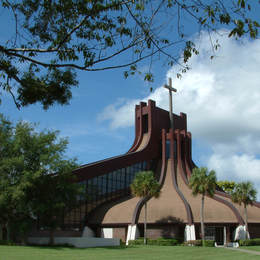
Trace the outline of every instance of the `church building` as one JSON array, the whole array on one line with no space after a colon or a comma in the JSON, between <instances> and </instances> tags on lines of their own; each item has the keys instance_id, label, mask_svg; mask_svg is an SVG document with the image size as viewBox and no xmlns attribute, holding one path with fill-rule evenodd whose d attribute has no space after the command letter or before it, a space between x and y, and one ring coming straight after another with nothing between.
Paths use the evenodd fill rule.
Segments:
<instances>
[{"instance_id":1,"label":"church building","mask_svg":"<svg viewBox=\"0 0 260 260\"><path fill-rule=\"evenodd\" d=\"M147 238L182 238L186 240L200 239L200 218L201 196L193 196L189 187L188 182L195 164L192 159L192 142L191 133L187 131L187 119L184 113L178 115L172 114L173 125L169 116L169 112L158 107L154 101L149 99L148 103L142 102L135 107L135 139L132 146L127 153L122 155L89 164L83 165L74 171L78 182L86 187L87 198L81 206L65 217L64 227L76 228L85 232L85 235L109 238L119 238L127 242L144 234L144 203L147 202L148 212ZM245 229L245 224L243 218L243 207L233 203L229 195L217 188L214 197L205 197L205 215L206 239L213 239L219 244L224 244L240 237ZM161 195L158 199L147 197L141 199L131 195L130 186L137 173L145 170L152 170L161 186ZM260 237L260 203L256 202L252 206L248 206L248 219L250 238Z\"/></svg>"}]
</instances>

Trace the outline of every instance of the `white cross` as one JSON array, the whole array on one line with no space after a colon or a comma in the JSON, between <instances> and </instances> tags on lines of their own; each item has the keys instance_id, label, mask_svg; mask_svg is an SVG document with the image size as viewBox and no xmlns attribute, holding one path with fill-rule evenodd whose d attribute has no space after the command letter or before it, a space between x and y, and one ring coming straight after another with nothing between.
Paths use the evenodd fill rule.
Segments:
<instances>
[{"instance_id":1,"label":"white cross","mask_svg":"<svg viewBox=\"0 0 260 260\"><path fill-rule=\"evenodd\" d=\"M173 111L172 102L172 92L177 92L177 89L173 88L172 85L172 80L173 79L169 78L169 85L165 84L164 87L169 90L169 111L171 126L171 127L174 131L173 122L173 114L172 109Z\"/></svg>"}]
</instances>

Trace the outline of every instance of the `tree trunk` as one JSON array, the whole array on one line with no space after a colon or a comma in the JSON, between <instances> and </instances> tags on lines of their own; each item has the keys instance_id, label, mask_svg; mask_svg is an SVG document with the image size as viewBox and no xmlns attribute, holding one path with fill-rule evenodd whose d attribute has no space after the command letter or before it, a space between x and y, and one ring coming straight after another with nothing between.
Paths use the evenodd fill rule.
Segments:
<instances>
[{"instance_id":1,"label":"tree trunk","mask_svg":"<svg viewBox=\"0 0 260 260\"><path fill-rule=\"evenodd\" d=\"M6 225L7 236L7 240L10 241L11 239L11 234L9 222L7 222Z\"/></svg>"},{"instance_id":2,"label":"tree trunk","mask_svg":"<svg viewBox=\"0 0 260 260\"><path fill-rule=\"evenodd\" d=\"M54 245L54 229L52 228L50 229L49 238L49 245L52 245L50 246Z\"/></svg>"},{"instance_id":3,"label":"tree trunk","mask_svg":"<svg viewBox=\"0 0 260 260\"><path fill-rule=\"evenodd\" d=\"M146 246L147 242L147 237L146 239L147 235L147 203L145 203L145 214L144 229L144 243Z\"/></svg>"},{"instance_id":4,"label":"tree trunk","mask_svg":"<svg viewBox=\"0 0 260 260\"><path fill-rule=\"evenodd\" d=\"M0 240L3 240L3 228L1 223L0 226Z\"/></svg>"},{"instance_id":5,"label":"tree trunk","mask_svg":"<svg viewBox=\"0 0 260 260\"><path fill-rule=\"evenodd\" d=\"M244 207L244 214L245 220L246 234L246 239L248 239L248 221L247 208L245 204Z\"/></svg>"},{"instance_id":6,"label":"tree trunk","mask_svg":"<svg viewBox=\"0 0 260 260\"><path fill-rule=\"evenodd\" d=\"M204 226L204 193L202 196L201 205L201 209L200 213L201 217L201 233L202 245L204 246L205 235Z\"/></svg>"}]
</instances>

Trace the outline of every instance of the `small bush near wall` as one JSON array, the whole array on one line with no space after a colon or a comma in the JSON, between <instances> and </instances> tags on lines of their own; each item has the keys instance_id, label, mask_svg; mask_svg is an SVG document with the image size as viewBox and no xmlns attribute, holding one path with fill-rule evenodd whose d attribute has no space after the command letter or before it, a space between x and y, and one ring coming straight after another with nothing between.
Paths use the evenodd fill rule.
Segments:
<instances>
[{"instance_id":1,"label":"small bush near wall","mask_svg":"<svg viewBox=\"0 0 260 260\"><path fill-rule=\"evenodd\" d=\"M168 246L173 246L178 244L178 240L176 239L169 239L163 238L159 238L155 240L150 240L149 238L148 243L149 245L153 245Z\"/></svg>"},{"instance_id":2,"label":"small bush near wall","mask_svg":"<svg viewBox=\"0 0 260 260\"><path fill-rule=\"evenodd\" d=\"M12 241L6 240L0 240L0 245L7 245L12 246L16 245L16 243Z\"/></svg>"},{"instance_id":3,"label":"small bush near wall","mask_svg":"<svg viewBox=\"0 0 260 260\"><path fill-rule=\"evenodd\" d=\"M186 241L182 244L185 246L202 246L202 241L200 240L189 240L191 241Z\"/></svg>"},{"instance_id":4,"label":"small bush near wall","mask_svg":"<svg viewBox=\"0 0 260 260\"><path fill-rule=\"evenodd\" d=\"M131 240L129 241L129 245L143 245L144 243L144 239L143 238L139 238L135 240Z\"/></svg>"},{"instance_id":5,"label":"small bush near wall","mask_svg":"<svg viewBox=\"0 0 260 260\"><path fill-rule=\"evenodd\" d=\"M249 239L251 240L247 239L243 240L239 240L239 245L242 246L251 246L260 245L260 238L256 238L254 239Z\"/></svg>"},{"instance_id":6,"label":"small bush near wall","mask_svg":"<svg viewBox=\"0 0 260 260\"><path fill-rule=\"evenodd\" d=\"M213 240L205 240L204 242L204 246L209 247L214 247L215 245L215 241Z\"/></svg>"},{"instance_id":7,"label":"small bush near wall","mask_svg":"<svg viewBox=\"0 0 260 260\"><path fill-rule=\"evenodd\" d=\"M183 243L183 245L188 246L202 246L202 240L189 240L191 241L187 241ZM205 240L204 242L204 246L209 247L214 247L215 245L215 241L211 240Z\"/></svg>"},{"instance_id":8,"label":"small bush near wall","mask_svg":"<svg viewBox=\"0 0 260 260\"><path fill-rule=\"evenodd\" d=\"M163 238L159 238L157 239L147 239L147 245L151 245L166 246L172 246L177 245L179 244L177 239L169 239ZM137 238L139 239L129 241L129 245L143 245L144 243L144 239L142 238Z\"/></svg>"}]
</instances>

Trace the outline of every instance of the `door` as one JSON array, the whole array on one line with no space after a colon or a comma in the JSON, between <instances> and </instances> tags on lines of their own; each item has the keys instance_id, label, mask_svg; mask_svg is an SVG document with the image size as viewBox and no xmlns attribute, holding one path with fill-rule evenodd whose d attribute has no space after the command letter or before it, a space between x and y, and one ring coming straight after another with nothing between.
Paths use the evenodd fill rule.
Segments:
<instances>
[{"instance_id":1,"label":"door","mask_svg":"<svg viewBox=\"0 0 260 260\"><path fill-rule=\"evenodd\" d=\"M215 227L215 241L217 244L218 245L224 245L224 227Z\"/></svg>"}]
</instances>

